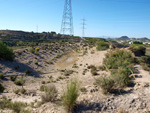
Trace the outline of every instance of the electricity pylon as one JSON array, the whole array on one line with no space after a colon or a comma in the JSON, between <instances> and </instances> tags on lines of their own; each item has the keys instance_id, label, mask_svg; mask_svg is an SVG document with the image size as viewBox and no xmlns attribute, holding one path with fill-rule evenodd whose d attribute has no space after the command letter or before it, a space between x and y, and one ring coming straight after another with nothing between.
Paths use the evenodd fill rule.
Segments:
<instances>
[{"instance_id":1,"label":"electricity pylon","mask_svg":"<svg viewBox=\"0 0 150 113\"><path fill-rule=\"evenodd\" d=\"M86 25L85 22L86 21L83 17L82 22L83 20L82 25L82 37L83 39L85 34L84 30L86 29L85 26Z\"/></svg>"},{"instance_id":2,"label":"electricity pylon","mask_svg":"<svg viewBox=\"0 0 150 113\"><path fill-rule=\"evenodd\" d=\"M74 34L73 27L73 22L72 11L71 0L65 0L65 2L63 16L61 27L61 29L60 33L63 34L70 35L70 36Z\"/></svg>"}]
</instances>

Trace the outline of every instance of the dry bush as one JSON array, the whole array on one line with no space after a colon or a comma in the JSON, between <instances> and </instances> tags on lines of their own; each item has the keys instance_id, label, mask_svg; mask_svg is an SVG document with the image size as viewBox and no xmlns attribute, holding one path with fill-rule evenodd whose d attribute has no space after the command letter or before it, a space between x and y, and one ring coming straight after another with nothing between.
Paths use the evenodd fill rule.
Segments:
<instances>
[{"instance_id":1,"label":"dry bush","mask_svg":"<svg viewBox=\"0 0 150 113\"><path fill-rule=\"evenodd\" d=\"M58 93L57 89L56 88L54 85L49 85L51 86L45 86L44 90L45 94L41 96L43 104L45 102L53 102L57 99Z\"/></svg>"}]
</instances>

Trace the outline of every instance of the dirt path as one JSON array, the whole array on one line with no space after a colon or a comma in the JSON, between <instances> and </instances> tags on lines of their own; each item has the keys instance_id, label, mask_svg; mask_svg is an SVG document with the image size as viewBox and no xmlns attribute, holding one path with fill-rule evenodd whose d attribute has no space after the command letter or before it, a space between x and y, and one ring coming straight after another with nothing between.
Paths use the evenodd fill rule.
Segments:
<instances>
[{"instance_id":1,"label":"dirt path","mask_svg":"<svg viewBox=\"0 0 150 113\"><path fill-rule=\"evenodd\" d=\"M136 75L138 75L138 79L137 77L136 80L137 82L142 84L149 83L150 83L150 72L143 70L141 66L140 65L136 65L137 70L138 68L139 74Z\"/></svg>"}]
</instances>

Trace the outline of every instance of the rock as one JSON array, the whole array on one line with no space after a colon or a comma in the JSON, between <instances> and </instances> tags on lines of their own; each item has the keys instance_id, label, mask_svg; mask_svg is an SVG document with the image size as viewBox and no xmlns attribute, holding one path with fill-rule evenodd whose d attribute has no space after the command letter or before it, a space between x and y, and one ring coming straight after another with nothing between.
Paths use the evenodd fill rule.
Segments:
<instances>
[{"instance_id":1,"label":"rock","mask_svg":"<svg viewBox=\"0 0 150 113\"><path fill-rule=\"evenodd\" d=\"M135 99L132 99L130 103L131 104L135 102Z\"/></svg>"}]
</instances>

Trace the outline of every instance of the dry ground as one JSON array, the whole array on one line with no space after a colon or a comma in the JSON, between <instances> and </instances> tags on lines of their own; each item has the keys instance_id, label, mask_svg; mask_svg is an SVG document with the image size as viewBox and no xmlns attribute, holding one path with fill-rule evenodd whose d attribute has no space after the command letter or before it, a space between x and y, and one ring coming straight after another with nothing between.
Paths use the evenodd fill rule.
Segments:
<instances>
[{"instance_id":1,"label":"dry ground","mask_svg":"<svg viewBox=\"0 0 150 113\"><path fill-rule=\"evenodd\" d=\"M85 49L78 52L74 51L65 55L59 59L53 64L47 64L48 59L52 59L55 55L51 55L46 51L40 51L38 55L30 54L26 49L22 49L18 51L25 51L21 55L17 56L14 62L0 61L0 71L5 74L5 80L1 81L3 85L4 85L6 89L4 93L0 94L0 99L4 95L13 101L20 101L29 104L34 101L36 107L37 102L41 100L40 95L43 93L39 90L43 80L46 85L54 84L58 90L59 94L59 98L63 93L63 89L64 91L67 81L71 78L77 78L80 84L80 87L86 88L87 92L80 92L78 100L78 108L75 112L91 113L108 112L115 113L120 112L120 113L124 112L135 113L143 113L150 112L150 86L149 88L150 80L150 76L149 72L145 71L138 65L135 67L139 70L139 74L136 75L135 86L131 87L125 89L125 93L118 95L103 95L101 91L98 87L94 86L93 84L96 78L100 76L110 74L104 71L98 71L98 76L92 76L91 72L86 67L90 65L100 66L102 63L106 53L110 51L98 51L94 48L88 49L86 53L84 53ZM33 108L33 113L66 113L60 102L55 103L47 103L38 108ZM27 91L26 95L20 94L15 94L14 91L16 89L20 89L22 86L16 86L13 82L9 80L9 76L13 76L18 74L21 78L23 75L26 80L24 87ZM75 72L68 77L67 77L59 70L64 70L64 69L68 70L72 70ZM33 73L29 76L24 76L24 70L31 70ZM15 71L14 67L19 65L20 69L16 70ZM75 68L71 68L75 64L78 66ZM87 70L84 76L83 72L86 68ZM65 78L63 79L58 79L60 76ZM49 79L49 76L52 76L52 79ZM38 61L38 65L34 64ZM10 111L5 111L8 112Z\"/></svg>"}]
</instances>

